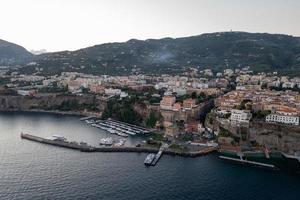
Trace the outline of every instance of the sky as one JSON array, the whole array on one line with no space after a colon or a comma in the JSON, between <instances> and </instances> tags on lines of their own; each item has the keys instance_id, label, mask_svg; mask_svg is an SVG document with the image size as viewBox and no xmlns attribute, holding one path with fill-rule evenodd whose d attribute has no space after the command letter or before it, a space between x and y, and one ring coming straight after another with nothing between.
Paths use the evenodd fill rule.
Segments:
<instances>
[{"instance_id":1,"label":"sky","mask_svg":"<svg viewBox=\"0 0 300 200\"><path fill-rule=\"evenodd\" d=\"M109 42L123 42L133 38L140 39L171 37L182 37L212 32L237 31L279 33L291 35L300 36L300 0L295 0L0 0L0 38L20 45L29 50L35 50L46 49L50 51L73 50Z\"/></svg>"}]
</instances>

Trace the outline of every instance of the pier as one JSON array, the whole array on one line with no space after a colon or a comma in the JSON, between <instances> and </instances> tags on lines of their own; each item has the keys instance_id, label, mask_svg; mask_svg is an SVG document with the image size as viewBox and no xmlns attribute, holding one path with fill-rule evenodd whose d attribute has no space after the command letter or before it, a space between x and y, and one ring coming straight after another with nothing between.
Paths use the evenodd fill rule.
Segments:
<instances>
[{"instance_id":1,"label":"pier","mask_svg":"<svg viewBox=\"0 0 300 200\"><path fill-rule=\"evenodd\" d=\"M162 144L162 145L159 150L157 154L155 156L151 164L149 165L154 166L158 163L158 162L162 156L163 153L166 148L168 148L168 145L166 144Z\"/></svg>"},{"instance_id":2,"label":"pier","mask_svg":"<svg viewBox=\"0 0 300 200\"><path fill-rule=\"evenodd\" d=\"M275 165L262 163L253 161L249 161L247 160L234 158L223 156L219 156L220 159L231 161L237 162L243 164L247 164L255 166L267 168L276 169Z\"/></svg>"}]
</instances>

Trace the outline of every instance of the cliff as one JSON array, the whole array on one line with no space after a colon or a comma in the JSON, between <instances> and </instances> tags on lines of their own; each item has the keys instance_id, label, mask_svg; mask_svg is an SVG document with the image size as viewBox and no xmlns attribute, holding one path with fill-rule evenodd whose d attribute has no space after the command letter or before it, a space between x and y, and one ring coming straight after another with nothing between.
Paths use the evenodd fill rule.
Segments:
<instances>
[{"instance_id":1,"label":"cliff","mask_svg":"<svg viewBox=\"0 0 300 200\"><path fill-rule=\"evenodd\" d=\"M82 111L86 110L91 111L99 111L99 112L103 110L105 106L105 102L104 102L93 95L86 95L82 96L70 95L48 94L44 94L33 97L28 96L6 95L0 95L0 111L14 111L18 110L22 111L39 110L52 111L50 110L71 111Z\"/></svg>"},{"instance_id":2,"label":"cliff","mask_svg":"<svg viewBox=\"0 0 300 200\"><path fill-rule=\"evenodd\" d=\"M240 142L252 143L254 142L260 145L265 146L272 149L292 153L300 150L300 126L293 126L281 124L275 124L267 123L263 121L254 121L250 122L249 127L241 127L235 126L230 124L229 120L221 118L218 118L215 114L211 113L206 117L205 123L206 127L210 128L215 131L221 132L221 129L225 130L230 134L232 138L239 138Z\"/></svg>"}]
</instances>

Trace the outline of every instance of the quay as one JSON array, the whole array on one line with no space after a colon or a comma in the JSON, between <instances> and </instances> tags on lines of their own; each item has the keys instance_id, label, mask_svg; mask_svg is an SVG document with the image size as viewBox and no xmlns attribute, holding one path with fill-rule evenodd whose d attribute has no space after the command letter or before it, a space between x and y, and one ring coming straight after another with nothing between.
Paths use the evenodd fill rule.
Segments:
<instances>
[{"instance_id":1,"label":"quay","mask_svg":"<svg viewBox=\"0 0 300 200\"><path fill-rule=\"evenodd\" d=\"M28 134L21 133L21 138L24 139L40 143L56 146L70 149L77 150L84 152L123 152L148 153L156 153L160 150L158 148L144 147L140 147L130 146L132 147L124 146L100 147L96 147L87 145L83 145L73 142L69 142L53 140L40 137ZM181 152L175 151L168 149L164 149L164 154L177 156L188 157L197 157L205 155L212 152L216 151L216 148L209 147L207 149L195 152Z\"/></svg>"},{"instance_id":2,"label":"quay","mask_svg":"<svg viewBox=\"0 0 300 200\"><path fill-rule=\"evenodd\" d=\"M258 162L245 160L241 158L240 159L234 158L223 156L219 156L220 159L231 161L237 162L243 164L247 164L251 165L256 166L267 168L276 169L276 166L271 164L267 164Z\"/></svg>"}]
</instances>

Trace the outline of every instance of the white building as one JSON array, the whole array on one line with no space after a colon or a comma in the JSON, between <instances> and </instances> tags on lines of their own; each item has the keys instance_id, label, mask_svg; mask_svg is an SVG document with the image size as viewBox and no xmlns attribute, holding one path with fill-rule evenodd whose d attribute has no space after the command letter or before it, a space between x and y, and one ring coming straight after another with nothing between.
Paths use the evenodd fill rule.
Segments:
<instances>
[{"instance_id":1,"label":"white building","mask_svg":"<svg viewBox=\"0 0 300 200\"><path fill-rule=\"evenodd\" d=\"M116 89L108 88L110 89L105 89L105 94L108 95L120 95L121 94L121 90L120 89Z\"/></svg>"},{"instance_id":2,"label":"white building","mask_svg":"<svg viewBox=\"0 0 300 200\"><path fill-rule=\"evenodd\" d=\"M233 124L240 123L249 123L250 120L252 116L253 115L249 112L251 111L243 110L238 110L235 109L231 110L231 118L230 116L231 123L235 123Z\"/></svg>"},{"instance_id":3,"label":"white building","mask_svg":"<svg viewBox=\"0 0 300 200\"><path fill-rule=\"evenodd\" d=\"M266 122L275 122L294 125L299 125L299 118L298 116L294 116L278 114L271 114L267 116L266 117Z\"/></svg>"}]
</instances>

